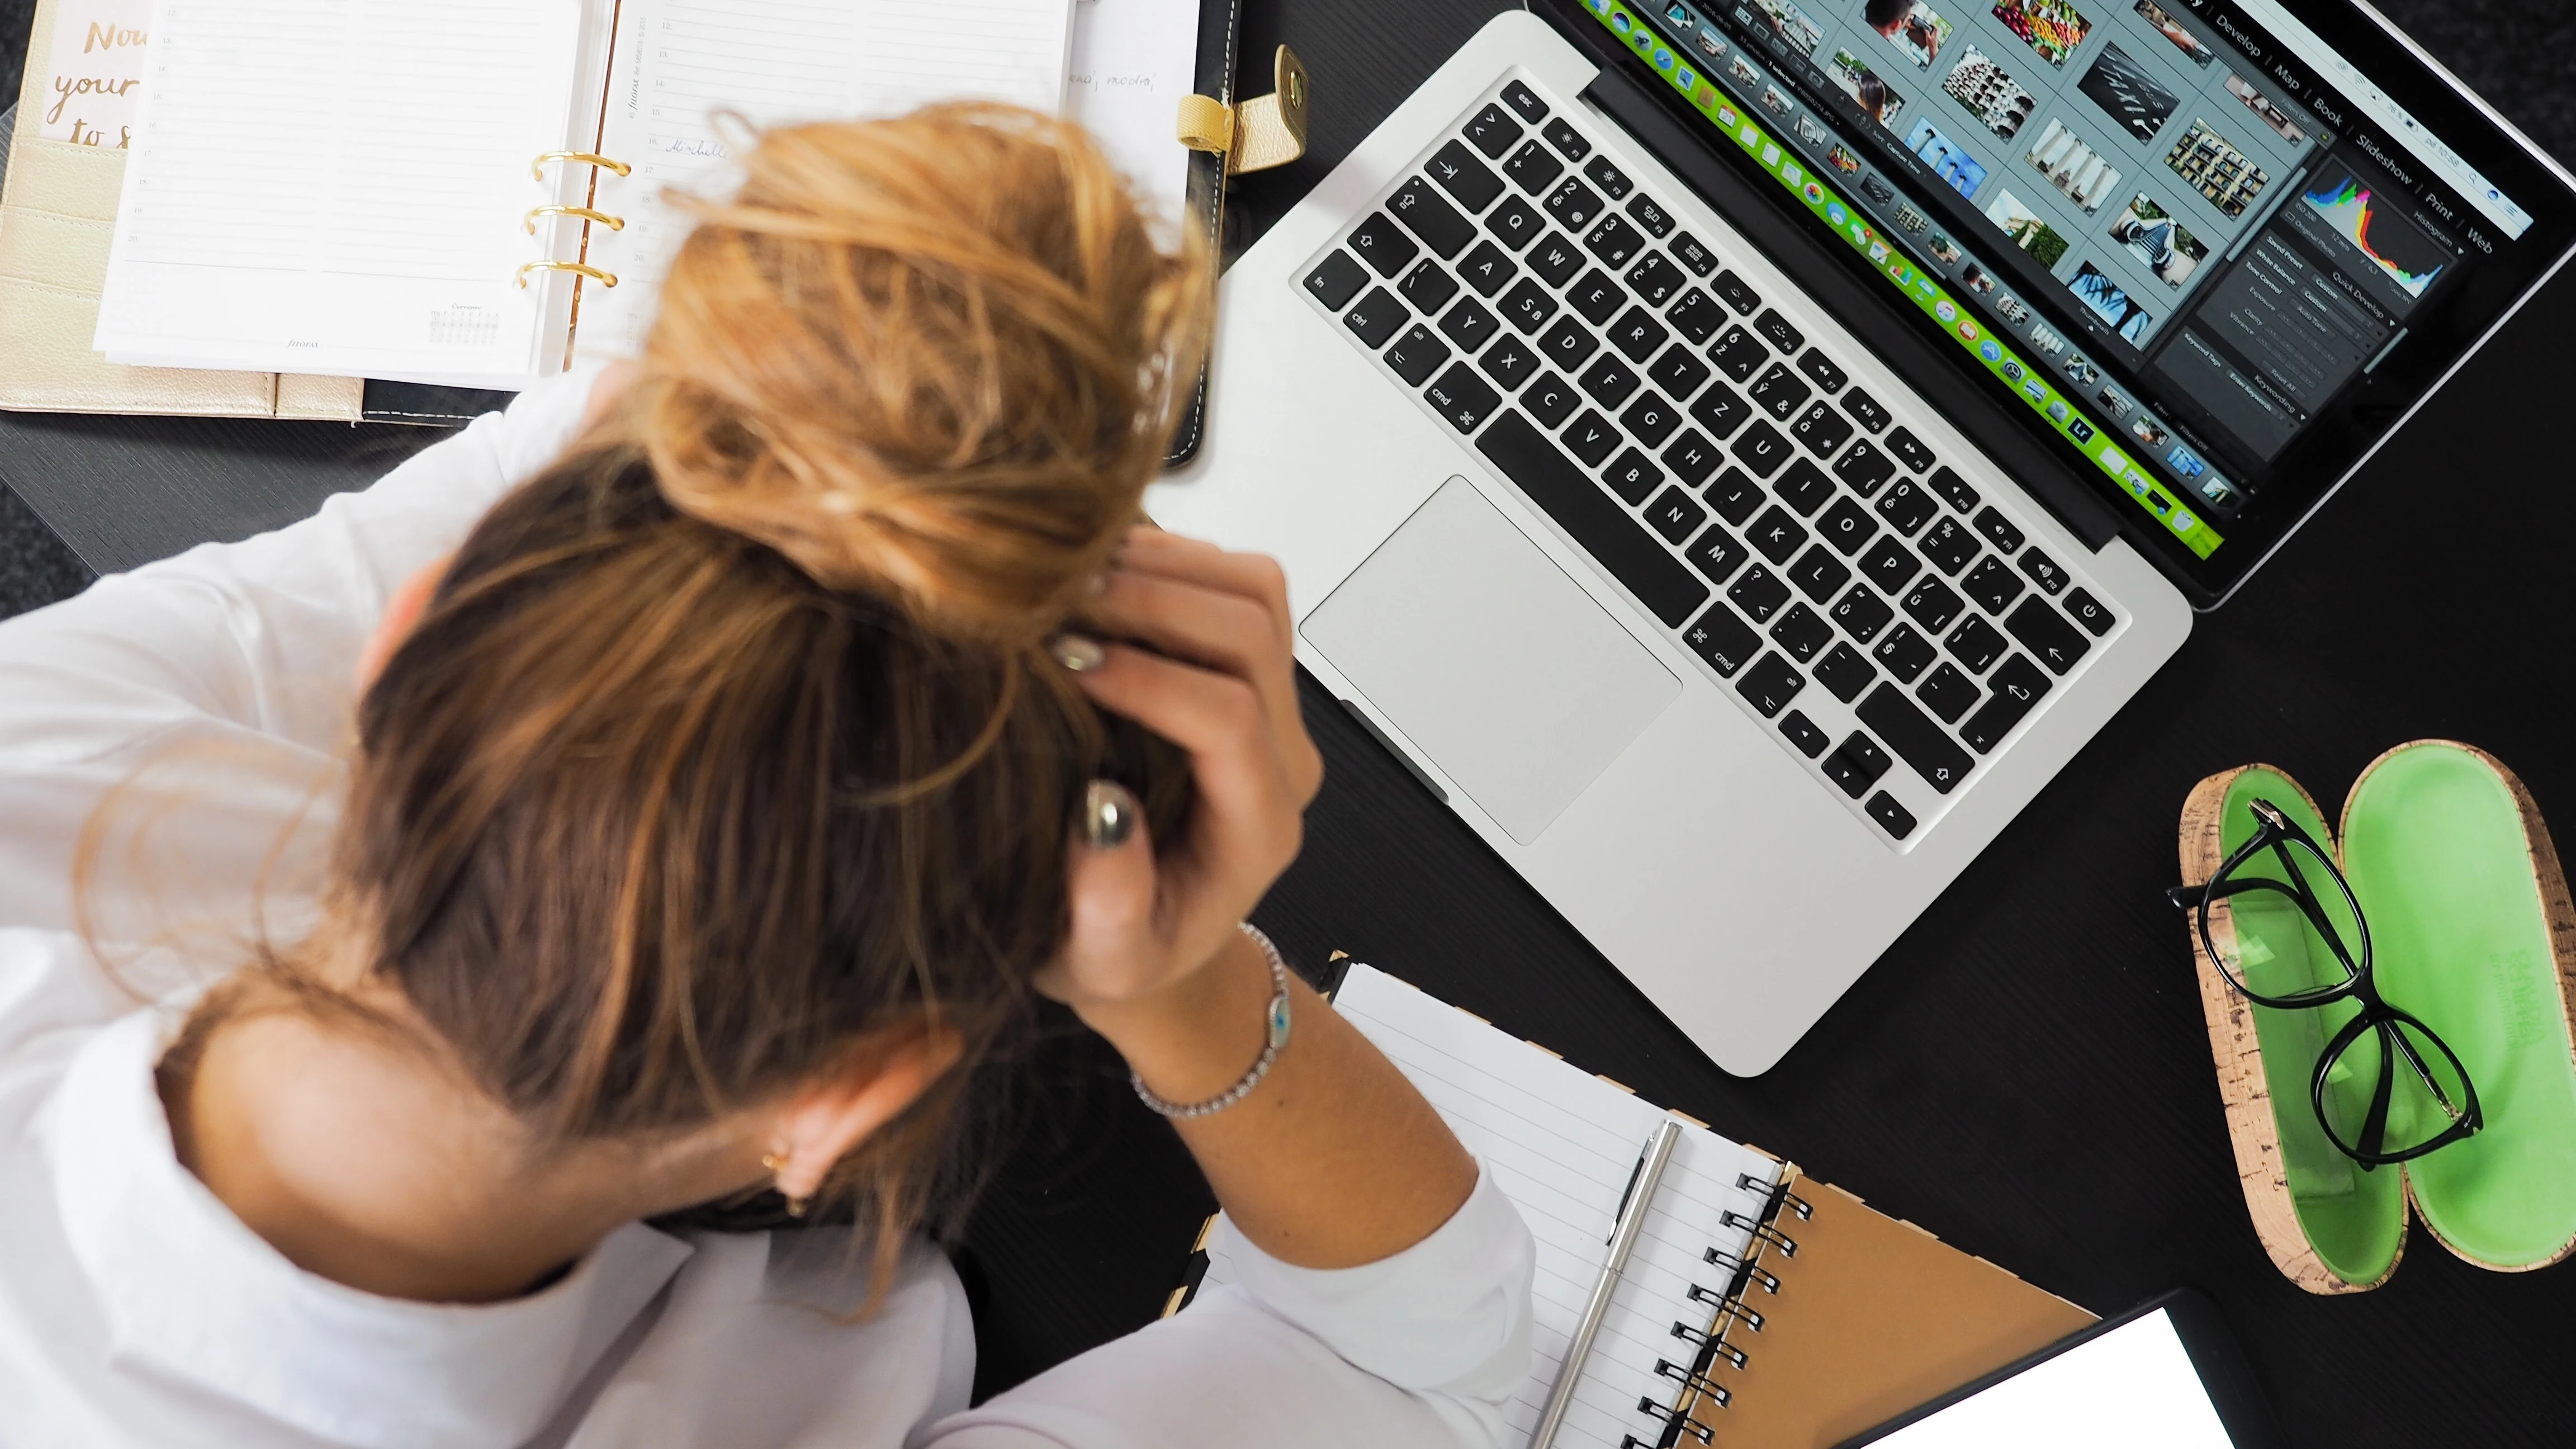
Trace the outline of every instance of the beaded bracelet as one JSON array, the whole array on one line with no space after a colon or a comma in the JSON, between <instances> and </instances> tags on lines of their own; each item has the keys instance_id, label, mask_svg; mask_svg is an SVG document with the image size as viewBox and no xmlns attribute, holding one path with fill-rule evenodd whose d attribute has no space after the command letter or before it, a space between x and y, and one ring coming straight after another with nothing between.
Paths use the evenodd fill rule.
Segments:
<instances>
[{"instance_id":1,"label":"beaded bracelet","mask_svg":"<svg viewBox=\"0 0 2576 1449\"><path fill-rule=\"evenodd\" d=\"M1239 929L1259 946L1267 960L1274 992L1268 1010L1266 1040L1261 1053L1242 1078L1220 1094L1194 1104L1176 1104L1163 1099L1148 1088L1140 1075L1131 1068L1131 1085L1146 1107L1165 1117L1175 1119L1201 1118L1238 1103L1259 1085L1290 1037L1288 972L1280 953L1266 934L1248 922L1240 922Z\"/></svg>"}]
</instances>

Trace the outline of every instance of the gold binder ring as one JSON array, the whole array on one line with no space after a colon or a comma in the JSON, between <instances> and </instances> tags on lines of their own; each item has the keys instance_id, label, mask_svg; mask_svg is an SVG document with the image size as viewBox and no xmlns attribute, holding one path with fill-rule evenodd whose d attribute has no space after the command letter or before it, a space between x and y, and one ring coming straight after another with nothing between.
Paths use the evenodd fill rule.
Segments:
<instances>
[{"instance_id":1,"label":"gold binder ring","mask_svg":"<svg viewBox=\"0 0 2576 1449\"><path fill-rule=\"evenodd\" d=\"M533 179L544 180L543 170L547 163L560 160L605 167L622 177L630 175L632 170L629 165L598 154L567 151L541 153L532 164Z\"/></svg>"},{"instance_id":2,"label":"gold binder ring","mask_svg":"<svg viewBox=\"0 0 2576 1449\"><path fill-rule=\"evenodd\" d=\"M518 285L522 290L527 287L530 273L540 271L569 272L600 281L607 288L616 288L619 279L615 274L581 263L546 260L528 263L519 268L517 278Z\"/></svg>"},{"instance_id":3,"label":"gold binder ring","mask_svg":"<svg viewBox=\"0 0 2576 1449\"><path fill-rule=\"evenodd\" d=\"M552 204L534 208L526 213L525 228L528 235L536 235L538 217L546 216L572 216L607 225L613 231L621 231L626 223L624 218L615 216L587 207Z\"/></svg>"}]
</instances>

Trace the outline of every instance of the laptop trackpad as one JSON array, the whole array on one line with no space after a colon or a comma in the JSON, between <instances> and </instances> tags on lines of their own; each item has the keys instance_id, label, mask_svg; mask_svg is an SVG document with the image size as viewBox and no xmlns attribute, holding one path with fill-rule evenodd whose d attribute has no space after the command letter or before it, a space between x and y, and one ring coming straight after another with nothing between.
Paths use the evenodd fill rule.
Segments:
<instances>
[{"instance_id":1,"label":"laptop trackpad","mask_svg":"<svg viewBox=\"0 0 2576 1449\"><path fill-rule=\"evenodd\" d=\"M1453 477L1302 622L1300 633L1516 841L1530 844L1679 695L1680 681L1463 478Z\"/></svg>"}]
</instances>

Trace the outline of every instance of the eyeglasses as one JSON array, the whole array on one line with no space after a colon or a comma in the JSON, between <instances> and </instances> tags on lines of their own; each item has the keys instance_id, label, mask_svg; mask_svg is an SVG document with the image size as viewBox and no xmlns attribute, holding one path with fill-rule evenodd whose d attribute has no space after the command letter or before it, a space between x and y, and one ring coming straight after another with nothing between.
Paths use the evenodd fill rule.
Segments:
<instances>
[{"instance_id":1,"label":"eyeglasses","mask_svg":"<svg viewBox=\"0 0 2576 1449\"><path fill-rule=\"evenodd\" d=\"M2381 997L2372 981L2369 927L2344 876L2326 850L2271 802L2258 797L2248 805L2259 829L2203 885L2174 887L2166 896L2179 909L2194 913L2201 949L2237 992L2258 1005L2285 1011L2317 1010L2332 1034L2323 1045L2310 1080L2311 1105L2331 1144L2367 1169L2417 1158L2478 1132L2484 1123L2476 1091L2460 1058L2424 1023ZM2222 954L2212 933L2213 906L2226 901L2235 951ZM2310 882L2320 875L2333 889L2322 895Z\"/></svg>"}]
</instances>

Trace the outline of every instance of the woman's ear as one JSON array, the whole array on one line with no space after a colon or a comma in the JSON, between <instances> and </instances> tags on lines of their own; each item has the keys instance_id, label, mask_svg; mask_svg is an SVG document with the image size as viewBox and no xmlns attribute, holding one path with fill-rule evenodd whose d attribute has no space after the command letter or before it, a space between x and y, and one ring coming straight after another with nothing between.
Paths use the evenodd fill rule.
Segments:
<instances>
[{"instance_id":1,"label":"woman's ear","mask_svg":"<svg viewBox=\"0 0 2576 1449\"><path fill-rule=\"evenodd\" d=\"M445 554L411 575L390 595L384 612L362 652L355 680L356 691L364 696L389 659L407 637L441 583L454 557Z\"/></svg>"},{"instance_id":2,"label":"woman's ear","mask_svg":"<svg viewBox=\"0 0 2576 1449\"><path fill-rule=\"evenodd\" d=\"M886 1124L906 1110L962 1057L964 1042L955 1029L927 1022L881 1034L854 1048L833 1071L791 1096L769 1123L766 1162L772 1164L777 1191L794 1201L814 1196L833 1166Z\"/></svg>"}]
</instances>

